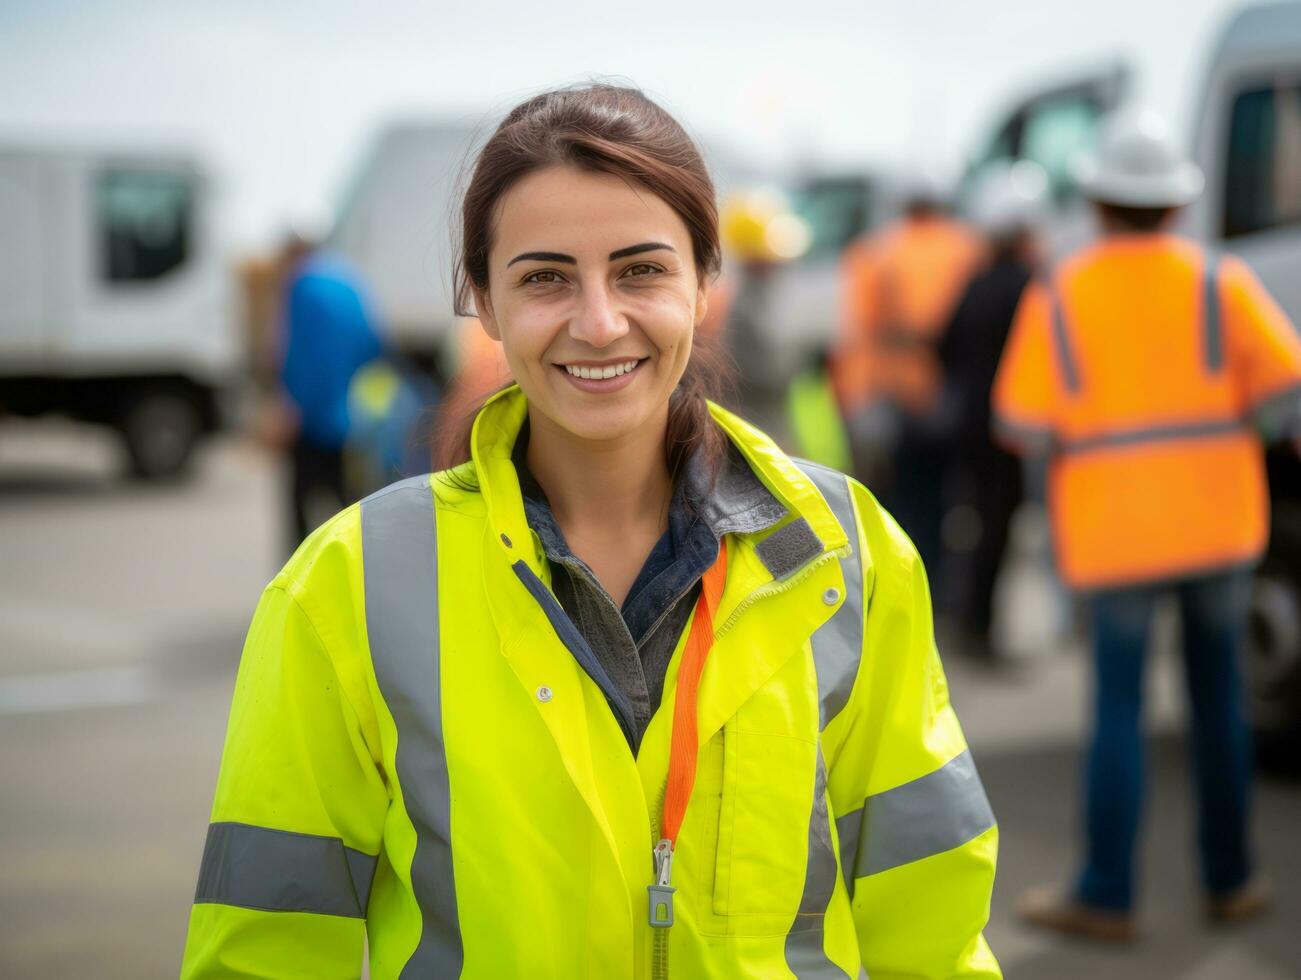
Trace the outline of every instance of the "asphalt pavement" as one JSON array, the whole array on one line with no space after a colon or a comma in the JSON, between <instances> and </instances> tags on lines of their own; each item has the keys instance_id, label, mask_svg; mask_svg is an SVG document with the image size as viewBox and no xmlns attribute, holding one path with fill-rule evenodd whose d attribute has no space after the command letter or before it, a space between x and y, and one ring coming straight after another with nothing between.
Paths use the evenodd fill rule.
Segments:
<instances>
[{"instance_id":1,"label":"asphalt pavement","mask_svg":"<svg viewBox=\"0 0 1301 980\"><path fill-rule=\"evenodd\" d=\"M0 963L4 978L168 978L177 972L243 632L260 591L282 558L277 466L248 445L226 440L204 452L194 480L169 488L121 481L115 449L100 434L56 421L0 425L0 616ZM1141 940L1122 950L1059 939L1023 928L1012 913L1018 895L1029 885L1068 881L1074 868L1078 773L1087 675L1080 651L1053 638L1059 613L1036 561L1026 556L1013 568L1004 590L1009 640L1019 653L1018 670L990 674L946 655L954 699L1002 827L1002 852L988 937L1009 978L1130 980L1284 980L1301 977L1301 846L1301 785L1261 781L1256 792L1259 862L1272 879L1279 900L1273 915L1244 927L1213 931L1202 922L1192 844L1191 792L1173 655L1159 648L1152 677L1152 785L1145 822ZM1031 521L1020 533L1031 543L1038 532Z\"/></svg>"}]
</instances>

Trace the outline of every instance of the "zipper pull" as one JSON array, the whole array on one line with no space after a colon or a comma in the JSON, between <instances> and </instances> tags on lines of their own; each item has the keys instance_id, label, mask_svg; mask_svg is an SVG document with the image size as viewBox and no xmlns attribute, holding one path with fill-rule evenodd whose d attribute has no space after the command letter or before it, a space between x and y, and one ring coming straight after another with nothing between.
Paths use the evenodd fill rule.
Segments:
<instances>
[{"instance_id":1,"label":"zipper pull","mask_svg":"<svg viewBox=\"0 0 1301 980\"><path fill-rule=\"evenodd\" d=\"M648 886L649 900L649 924L656 928L667 928L674 924L673 899L675 888L671 887L671 872L673 856L673 842L662 838L655 846L653 852L655 879L656 883Z\"/></svg>"}]
</instances>

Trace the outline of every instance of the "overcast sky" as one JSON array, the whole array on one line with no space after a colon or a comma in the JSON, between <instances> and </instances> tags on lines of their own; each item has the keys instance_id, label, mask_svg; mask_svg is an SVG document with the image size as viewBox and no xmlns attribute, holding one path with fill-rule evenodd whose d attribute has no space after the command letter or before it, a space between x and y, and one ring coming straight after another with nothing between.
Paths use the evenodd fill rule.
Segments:
<instances>
[{"instance_id":1,"label":"overcast sky","mask_svg":"<svg viewBox=\"0 0 1301 980\"><path fill-rule=\"evenodd\" d=\"M247 0L94 3L69 0L0 0L0 138L106 139L116 143L160 139L197 148L221 182L228 240L244 249L270 240L291 215L335 200L370 137L387 118L453 114L472 121L488 120L540 88L596 76L625 78L648 90L701 136L718 140L761 167L807 158L839 163L958 165L996 112L1028 87L1123 57L1133 61L1145 100L1174 115L1185 114L1209 44L1241 0L946 0L928 3L659 0L647 3L398 2Z\"/></svg>"}]
</instances>

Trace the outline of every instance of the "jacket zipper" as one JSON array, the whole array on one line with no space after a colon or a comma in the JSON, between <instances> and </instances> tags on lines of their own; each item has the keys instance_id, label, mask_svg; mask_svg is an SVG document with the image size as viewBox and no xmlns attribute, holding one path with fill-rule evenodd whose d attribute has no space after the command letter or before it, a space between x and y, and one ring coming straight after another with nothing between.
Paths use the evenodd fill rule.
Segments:
<instances>
[{"instance_id":1,"label":"jacket zipper","mask_svg":"<svg viewBox=\"0 0 1301 980\"><path fill-rule=\"evenodd\" d=\"M669 933L673 921L671 875L673 855L673 844L660 837L666 786L658 794L651 818L651 839L656 842L653 849L655 886L651 892L650 920L652 927L652 943L651 980L669 980ZM723 625L714 632L714 642L731 628L744 611L760 599L785 592L799 583L823 565L839 556L838 551L825 553L807 564L797 573L782 581L770 583L751 592L732 612ZM657 924L656 901L660 901L665 921Z\"/></svg>"}]
</instances>

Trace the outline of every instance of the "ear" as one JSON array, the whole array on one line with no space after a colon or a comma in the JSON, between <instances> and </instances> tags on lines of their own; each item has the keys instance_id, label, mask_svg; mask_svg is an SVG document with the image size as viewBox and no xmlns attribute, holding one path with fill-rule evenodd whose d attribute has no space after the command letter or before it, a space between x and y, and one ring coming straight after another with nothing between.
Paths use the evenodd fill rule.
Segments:
<instances>
[{"instance_id":1,"label":"ear","mask_svg":"<svg viewBox=\"0 0 1301 980\"><path fill-rule=\"evenodd\" d=\"M709 307L709 284L703 279L701 279L698 286L695 308L694 326L698 328L703 323L707 316Z\"/></svg>"},{"instance_id":2,"label":"ear","mask_svg":"<svg viewBox=\"0 0 1301 980\"><path fill-rule=\"evenodd\" d=\"M487 335L493 340L499 342L501 341L501 334L486 290L482 291L475 289L474 296L476 309L480 323Z\"/></svg>"}]
</instances>

